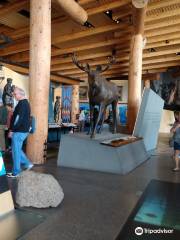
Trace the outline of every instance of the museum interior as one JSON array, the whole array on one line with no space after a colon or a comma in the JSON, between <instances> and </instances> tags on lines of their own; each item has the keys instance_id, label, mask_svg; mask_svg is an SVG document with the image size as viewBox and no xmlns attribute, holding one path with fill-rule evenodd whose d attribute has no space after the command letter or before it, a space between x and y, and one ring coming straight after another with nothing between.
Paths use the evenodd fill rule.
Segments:
<instances>
[{"instance_id":1,"label":"museum interior","mask_svg":"<svg viewBox=\"0 0 180 240\"><path fill-rule=\"evenodd\" d=\"M93 240L180 239L180 0L0 0L0 240Z\"/></svg>"}]
</instances>

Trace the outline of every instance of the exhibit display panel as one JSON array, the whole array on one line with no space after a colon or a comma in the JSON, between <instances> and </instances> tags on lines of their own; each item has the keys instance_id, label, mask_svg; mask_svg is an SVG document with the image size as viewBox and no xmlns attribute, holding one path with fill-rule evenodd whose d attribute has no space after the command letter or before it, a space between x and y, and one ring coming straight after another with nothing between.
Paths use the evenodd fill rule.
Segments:
<instances>
[{"instance_id":1,"label":"exhibit display panel","mask_svg":"<svg viewBox=\"0 0 180 240\"><path fill-rule=\"evenodd\" d=\"M171 240L180 239L180 204L180 183L167 182L156 180L152 180L148 185L146 189L136 205L134 209L128 218L121 231L115 240L129 240L133 239L154 240L159 240L164 239Z\"/></svg>"},{"instance_id":2,"label":"exhibit display panel","mask_svg":"<svg viewBox=\"0 0 180 240\"><path fill-rule=\"evenodd\" d=\"M141 137L144 139L144 143L147 151L152 151L156 148L158 136L160 125L163 108L164 104L164 100L160 97L155 92L148 88L144 88L143 95L141 104L136 121L133 133L133 136Z\"/></svg>"},{"instance_id":3,"label":"exhibit display panel","mask_svg":"<svg viewBox=\"0 0 180 240\"><path fill-rule=\"evenodd\" d=\"M1 151L0 153L0 218L4 216L6 214L14 210L14 206L12 198L11 191L9 189L8 183L6 177L6 172L2 156Z\"/></svg>"}]
</instances>

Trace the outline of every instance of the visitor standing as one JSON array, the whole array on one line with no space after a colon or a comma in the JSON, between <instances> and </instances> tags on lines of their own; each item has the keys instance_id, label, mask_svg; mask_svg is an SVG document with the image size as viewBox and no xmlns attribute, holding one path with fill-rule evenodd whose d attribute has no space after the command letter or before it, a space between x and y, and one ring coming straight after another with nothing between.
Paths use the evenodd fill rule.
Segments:
<instances>
[{"instance_id":1,"label":"visitor standing","mask_svg":"<svg viewBox=\"0 0 180 240\"><path fill-rule=\"evenodd\" d=\"M79 131L82 132L84 131L85 119L85 115L84 110L80 110L79 119Z\"/></svg>"},{"instance_id":2,"label":"visitor standing","mask_svg":"<svg viewBox=\"0 0 180 240\"><path fill-rule=\"evenodd\" d=\"M8 174L9 177L16 177L21 171L21 164L23 164L25 169L29 169L33 167L33 164L30 162L25 154L22 149L23 143L24 141L27 137L29 133L30 125L30 106L28 101L25 95L25 93L23 89L16 87L15 87L13 93L14 97L18 102L14 110L10 127L9 135L12 139L12 151L13 165L13 169L11 174Z\"/></svg>"},{"instance_id":3,"label":"visitor standing","mask_svg":"<svg viewBox=\"0 0 180 240\"><path fill-rule=\"evenodd\" d=\"M173 144L174 149L174 153L175 167L173 170L174 171L180 171L179 161L180 149L180 113L176 111L175 113L174 111L175 120L175 124L174 122L173 126L170 131L173 133L173 140L174 144Z\"/></svg>"}]
</instances>

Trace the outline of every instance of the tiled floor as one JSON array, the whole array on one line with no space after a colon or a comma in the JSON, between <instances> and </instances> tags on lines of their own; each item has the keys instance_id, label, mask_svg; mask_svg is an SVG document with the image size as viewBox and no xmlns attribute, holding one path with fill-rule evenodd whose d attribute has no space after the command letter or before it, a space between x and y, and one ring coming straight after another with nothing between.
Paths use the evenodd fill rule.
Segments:
<instances>
[{"instance_id":1,"label":"tiled floor","mask_svg":"<svg viewBox=\"0 0 180 240\"><path fill-rule=\"evenodd\" d=\"M119 232L131 211L133 209L141 194L151 179L156 179L174 182L180 182L180 173L175 173L171 171L173 164L171 157L172 155L172 150L168 146L168 138L164 137L161 140L158 145L158 149L154 155L146 162L129 174L125 176L86 171L64 168L60 168L56 166L56 157L52 153L47 162L44 166L36 166L35 171L47 172L53 175L58 180L64 191L65 197L63 201L59 207L52 209L30 209L47 217L46 220L31 231L19 239L28 240L113 240ZM11 182L15 180L9 180L13 191L15 185Z\"/></svg>"}]
</instances>

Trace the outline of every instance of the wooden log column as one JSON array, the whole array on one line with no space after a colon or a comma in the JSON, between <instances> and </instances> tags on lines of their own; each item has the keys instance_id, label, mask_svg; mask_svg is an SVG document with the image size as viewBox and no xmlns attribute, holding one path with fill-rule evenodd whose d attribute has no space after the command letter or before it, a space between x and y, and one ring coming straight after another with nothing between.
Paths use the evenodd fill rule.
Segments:
<instances>
[{"instance_id":1,"label":"wooden log column","mask_svg":"<svg viewBox=\"0 0 180 240\"><path fill-rule=\"evenodd\" d=\"M88 18L88 14L87 13L76 1L72 0L57 0L57 1L60 5L64 11L65 12L74 20L78 23L82 24L82 26L86 22Z\"/></svg>"},{"instance_id":2,"label":"wooden log column","mask_svg":"<svg viewBox=\"0 0 180 240\"><path fill-rule=\"evenodd\" d=\"M27 149L27 153L29 158L33 163L40 164L44 163L44 144L47 140L48 126L48 101L49 95L50 73L51 44L51 0L31 0L30 3L31 16L30 19L30 79L29 83L30 101L32 115L36 117L36 132L29 136L28 140Z\"/></svg>"},{"instance_id":3,"label":"wooden log column","mask_svg":"<svg viewBox=\"0 0 180 240\"><path fill-rule=\"evenodd\" d=\"M142 62L143 44L144 22L146 11L146 4L143 8L139 8L133 7L133 19L134 27L130 48L129 71L128 92L128 129L129 133L132 133L135 125L136 118L140 104L141 99L142 83Z\"/></svg>"},{"instance_id":4,"label":"wooden log column","mask_svg":"<svg viewBox=\"0 0 180 240\"><path fill-rule=\"evenodd\" d=\"M76 123L78 122L76 118L76 116L79 112L79 85L73 85L72 94L72 108L71 117L71 121L72 123Z\"/></svg>"}]
</instances>

